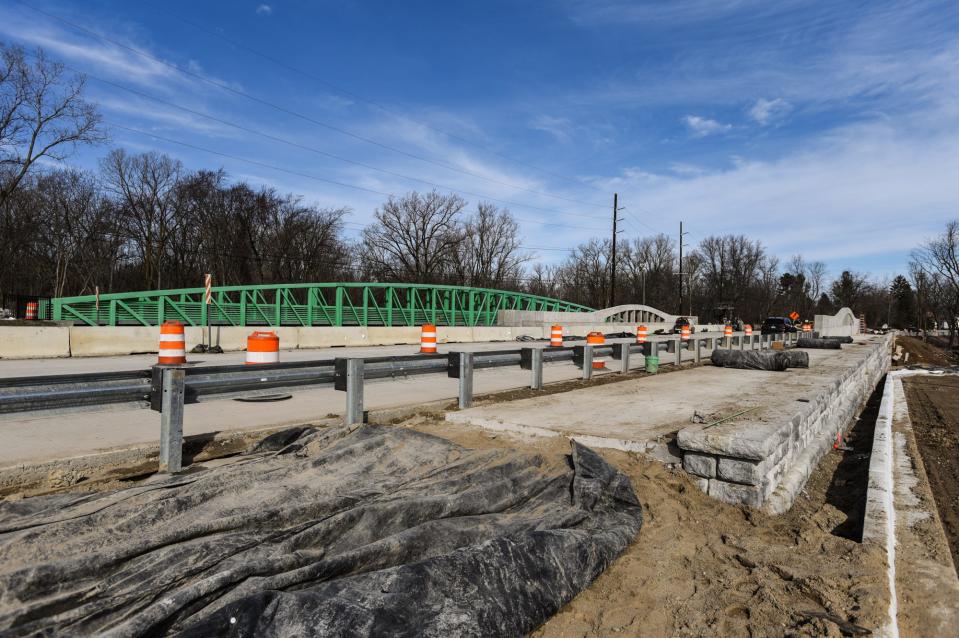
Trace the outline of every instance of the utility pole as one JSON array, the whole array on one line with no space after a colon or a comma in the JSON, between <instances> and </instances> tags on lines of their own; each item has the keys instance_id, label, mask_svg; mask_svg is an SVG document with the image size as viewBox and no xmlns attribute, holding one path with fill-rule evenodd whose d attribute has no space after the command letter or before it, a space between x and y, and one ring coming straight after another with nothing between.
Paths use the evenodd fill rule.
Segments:
<instances>
[{"instance_id":1,"label":"utility pole","mask_svg":"<svg viewBox=\"0 0 959 638\"><path fill-rule=\"evenodd\" d=\"M609 305L611 307L615 306L616 276L616 257L618 212L624 208L618 208L618 193L614 193L612 216L612 233L611 256L611 275L610 282Z\"/></svg>"},{"instance_id":2,"label":"utility pole","mask_svg":"<svg viewBox=\"0 0 959 638\"><path fill-rule=\"evenodd\" d=\"M689 233L684 233L683 228L683 222L680 220L679 231L679 284L678 307L678 313L682 315L683 297L683 279L684 275L683 266L683 257L684 235Z\"/></svg>"}]
</instances>

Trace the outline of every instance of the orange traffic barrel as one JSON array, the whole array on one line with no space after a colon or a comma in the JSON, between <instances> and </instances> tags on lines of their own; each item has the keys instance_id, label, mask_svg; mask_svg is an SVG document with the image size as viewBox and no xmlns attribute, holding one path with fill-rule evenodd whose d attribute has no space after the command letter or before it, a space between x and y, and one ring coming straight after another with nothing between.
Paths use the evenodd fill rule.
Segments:
<instances>
[{"instance_id":1,"label":"orange traffic barrel","mask_svg":"<svg viewBox=\"0 0 959 638\"><path fill-rule=\"evenodd\" d=\"M601 332L589 332L586 339L587 345L594 346L601 346L605 345L605 335ZM605 369L605 359L599 358L594 355L592 362L592 368L595 370Z\"/></svg>"},{"instance_id":2,"label":"orange traffic barrel","mask_svg":"<svg viewBox=\"0 0 959 638\"><path fill-rule=\"evenodd\" d=\"M433 354L437 352L437 335L436 326L432 324L423 324L421 332L421 346L420 353L427 354Z\"/></svg>"},{"instance_id":3,"label":"orange traffic barrel","mask_svg":"<svg viewBox=\"0 0 959 638\"><path fill-rule=\"evenodd\" d=\"M641 344L646 343L648 334L648 329L646 325L642 325L637 328L636 339L636 343Z\"/></svg>"},{"instance_id":4,"label":"orange traffic barrel","mask_svg":"<svg viewBox=\"0 0 959 638\"><path fill-rule=\"evenodd\" d=\"M802 324L802 331L805 332L812 332L813 328L813 327L810 323L806 322Z\"/></svg>"},{"instance_id":5,"label":"orange traffic barrel","mask_svg":"<svg viewBox=\"0 0 959 638\"><path fill-rule=\"evenodd\" d=\"M563 330L562 326L558 325L551 326L550 341L550 347L563 347Z\"/></svg>"},{"instance_id":6,"label":"orange traffic barrel","mask_svg":"<svg viewBox=\"0 0 959 638\"><path fill-rule=\"evenodd\" d=\"M246 362L247 365L258 364L279 363L279 338L277 334L271 331L255 331L248 336Z\"/></svg>"},{"instance_id":7,"label":"orange traffic barrel","mask_svg":"<svg viewBox=\"0 0 959 638\"><path fill-rule=\"evenodd\" d=\"M178 321L166 321L160 326L159 349L158 364L163 365L173 365L186 363L186 353L184 325Z\"/></svg>"},{"instance_id":8,"label":"orange traffic barrel","mask_svg":"<svg viewBox=\"0 0 959 638\"><path fill-rule=\"evenodd\" d=\"M38 320L38 303L35 301L31 301L26 303L26 313L25 318L28 320Z\"/></svg>"},{"instance_id":9,"label":"orange traffic barrel","mask_svg":"<svg viewBox=\"0 0 959 638\"><path fill-rule=\"evenodd\" d=\"M726 325L724 328L724 335L726 338L730 338L733 334L733 330L731 325Z\"/></svg>"},{"instance_id":10,"label":"orange traffic barrel","mask_svg":"<svg viewBox=\"0 0 959 638\"><path fill-rule=\"evenodd\" d=\"M681 340L686 341L690 339L691 334L691 330L689 326L681 326Z\"/></svg>"},{"instance_id":11,"label":"orange traffic barrel","mask_svg":"<svg viewBox=\"0 0 959 638\"><path fill-rule=\"evenodd\" d=\"M751 324L746 324L744 327L744 331L746 336L751 336L753 331Z\"/></svg>"}]
</instances>

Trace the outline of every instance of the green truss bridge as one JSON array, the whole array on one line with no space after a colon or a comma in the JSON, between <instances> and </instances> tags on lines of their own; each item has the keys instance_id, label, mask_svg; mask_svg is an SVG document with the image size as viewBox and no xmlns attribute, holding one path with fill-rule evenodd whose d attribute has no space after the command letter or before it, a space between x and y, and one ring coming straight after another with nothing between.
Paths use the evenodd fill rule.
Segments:
<instances>
[{"instance_id":1,"label":"green truss bridge","mask_svg":"<svg viewBox=\"0 0 959 638\"><path fill-rule=\"evenodd\" d=\"M312 283L306 284L213 287L211 304L204 303L204 288L100 294L99 310L93 295L55 298L50 302L53 320L73 321L88 325L158 325L167 320L177 320L191 326L219 325L227 326L416 326L425 323L448 326L496 326L498 311L505 310L588 312L591 308L550 298L502 290L424 284L352 283Z\"/></svg>"}]
</instances>

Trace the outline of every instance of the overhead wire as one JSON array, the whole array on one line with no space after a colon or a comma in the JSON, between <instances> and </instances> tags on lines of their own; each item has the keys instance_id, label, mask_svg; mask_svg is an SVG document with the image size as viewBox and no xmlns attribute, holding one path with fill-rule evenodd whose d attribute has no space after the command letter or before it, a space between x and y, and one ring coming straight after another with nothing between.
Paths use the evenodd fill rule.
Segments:
<instances>
[{"instance_id":1,"label":"overhead wire","mask_svg":"<svg viewBox=\"0 0 959 638\"><path fill-rule=\"evenodd\" d=\"M576 200L506 182L406 151L328 123L275 103L188 69L184 69L174 64L116 40L84 26L28 4L20 0L11 0L23 7L109 43L205 83L288 115L321 127L384 149L449 170L518 190L529 192L533 194L581 203ZM587 203L586 205L602 208L606 205Z\"/></svg>"},{"instance_id":2,"label":"overhead wire","mask_svg":"<svg viewBox=\"0 0 959 638\"><path fill-rule=\"evenodd\" d=\"M486 195L386 169L348 158L326 151L277 136L163 99L64 64L69 69L82 74L96 81L167 106L273 141L317 154L403 179L422 183L435 188L512 206L578 218L585 217L592 219L606 219L604 217L551 209Z\"/></svg>"},{"instance_id":3,"label":"overhead wire","mask_svg":"<svg viewBox=\"0 0 959 638\"><path fill-rule=\"evenodd\" d=\"M169 143L218 156L305 178L387 197L394 197L394 194L317 176L250 159L197 145L192 143L167 137L151 132L113 122L110 125L119 129L146 136ZM573 225L541 220L536 220L514 217L518 221L535 224L542 226L552 226L583 230L598 231L605 231L605 229Z\"/></svg>"},{"instance_id":4,"label":"overhead wire","mask_svg":"<svg viewBox=\"0 0 959 638\"><path fill-rule=\"evenodd\" d=\"M410 120L428 129L464 144L469 145L501 158L527 167L554 178L590 188L600 192L606 192L598 187L583 180L558 174L525 161L497 151L477 142L442 129L425 121L413 118L406 114L400 113L374 100L362 96L334 84L316 75L229 37L212 29L207 28L182 16L164 11L163 15L176 19L206 34L217 38L231 45L309 79L352 99L369 105L393 116ZM570 199L569 201L589 205L600 205ZM154 11L159 9L154 5Z\"/></svg>"}]
</instances>

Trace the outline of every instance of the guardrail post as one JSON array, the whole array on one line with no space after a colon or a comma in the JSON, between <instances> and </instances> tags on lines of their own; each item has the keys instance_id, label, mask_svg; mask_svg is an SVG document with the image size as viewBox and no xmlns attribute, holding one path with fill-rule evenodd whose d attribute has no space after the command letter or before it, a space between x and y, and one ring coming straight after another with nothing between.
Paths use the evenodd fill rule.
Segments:
<instances>
[{"instance_id":1,"label":"guardrail post","mask_svg":"<svg viewBox=\"0 0 959 638\"><path fill-rule=\"evenodd\" d=\"M471 408L473 396L473 383L474 353L470 352L454 352L449 354L448 372L448 376L457 378L459 382L458 395L458 404L460 409Z\"/></svg>"},{"instance_id":2,"label":"guardrail post","mask_svg":"<svg viewBox=\"0 0 959 638\"><path fill-rule=\"evenodd\" d=\"M173 474L182 470L183 421L185 394L185 371L181 368L166 368L162 370L161 425L159 464L159 472Z\"/></svg>"},{"instance_id":3,"label":"guardrail post","mask_svg":"<svg viewBox=\"0 0 959 638\"><path fill-rule=\"evenodd\" d=\"M593 346L586 345L588 346L583 346L582 369L582 380L590 380L593 372Z\"/></svg>"},{"instance_id":4,"label":"guardrail post","mask_svg":"<svg viewBox=\"0 0 959 638\"><path fill-rule=\"evenodd\" d=\"M699 337L694 337L692 341L693 348L694 352L694 363L700 363L702 359L701 349L704 339Z\"/></svg>"},{"instance_id":5,"label":"guardrail post","mask_svg":"<svg viewBox=\"0 0 959 638\"><path fill-rule=\"evenodd\" d=\"M531 370L531 379L530 388L536 390L542 390L544 386L543 377L543 349L539 348L521 348L521 369L527 370Z\"/></svg>"},{"instance_id":6,"label":"guardrail post","mask_svg":"<svg viewBox=\"0 0 959 638\"><path fill-rule=\"evenodd\" d=\"M737 338L740 351L745 349L745 336L743 335L738 335Z\"/></svg>"},{"instance_id":7,"label":"guardrail post","mask_svg":"<svg viewBox=\"0 0 959 638\"><path fill-rule=\"evenodd\" d=\"M335 369L334 378L334 390L346 391L346 407L344 415L344 425L350 425L364 422L364 393L363 389L364 379L364 359L336 358L334 364Z\"/></svg>"},{"instance_id":8,"label":"guardrail post","mask_svg":"<svg viewBox=\"0 0 959 638\"><path fill-rule=\"evenodd\" d=\"M630 343L614 343L613 348L612 359L620 361L620 366L619 373L627 373L630 365Z\"/></svg>"}]
</instances>

